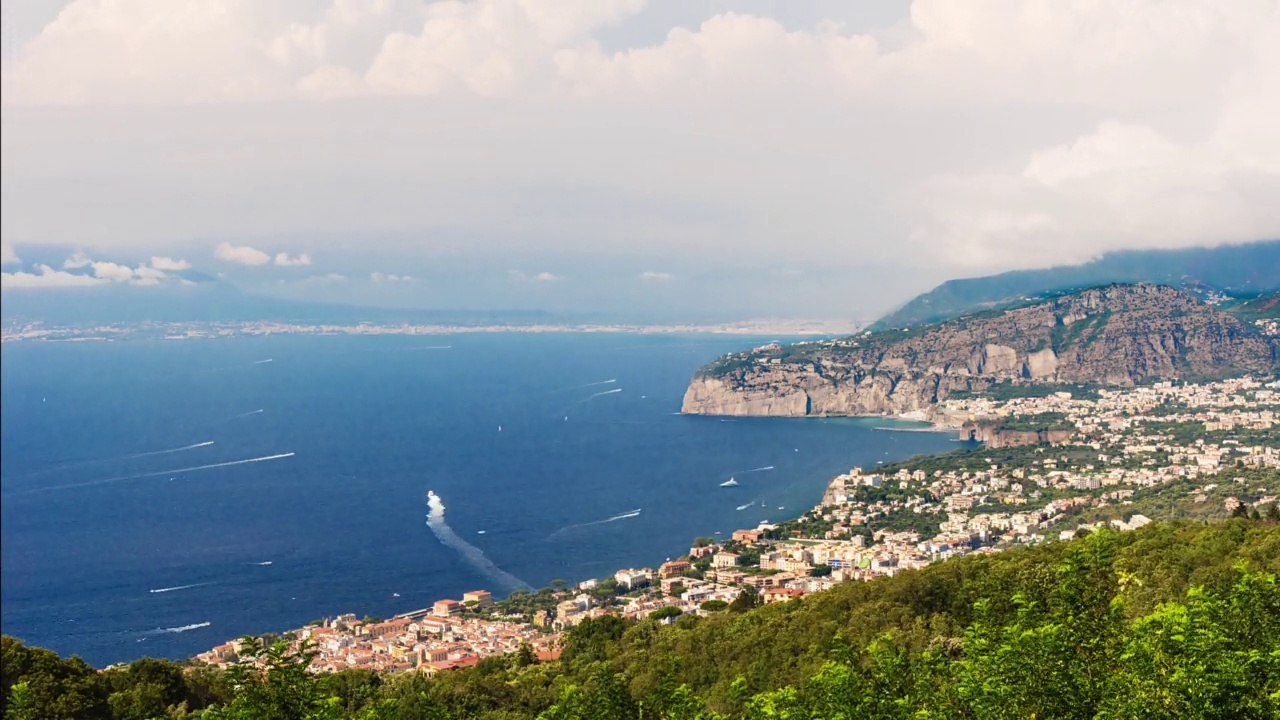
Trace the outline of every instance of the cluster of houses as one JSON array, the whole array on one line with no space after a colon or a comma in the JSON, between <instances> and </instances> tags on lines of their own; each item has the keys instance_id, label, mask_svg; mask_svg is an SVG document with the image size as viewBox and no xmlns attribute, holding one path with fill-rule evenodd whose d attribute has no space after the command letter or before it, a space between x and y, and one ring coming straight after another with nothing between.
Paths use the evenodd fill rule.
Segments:
<instances>
[{"instance_id":1,"label":"cluster of houses","mask_svg":"<svg viewBox=\"0 0 1280 720\"><path fill-rule=\"evenodd\" d=\"M432 607L400 615L385 621L362 621L352 614L341 615L284 635L295 650L308 643L314 655L310 668L318 672L333 672L353 668L383 671L418 671L430 675L443 670L476 665L483 657L518 652L524 645L542 661L558 657L558 635L525 624L484 619L468 613L470 609L483 608L492 604L491 594L483 589L463 594L462 600L445 599L435 602ZM242 642L237 640L216 647L197 656L197 660L217 666L254 661L241 656Z\"/></svg>"},{"instance_id":2,"label":"cluster of houses","mask_svg":"<svg viewBox=\"0 0 1280 720\"><path fill-rule=\"evenodd\" d=\"M600 581L591 579L556 593L556 607L535 613L531 623L485 618L477 612L493 605L489 592L477 591L384 621L362 622L348 614L287 634L292 643L310 642L316 654L312 667L319 672L356 668L433 672L476 664L483 657L526 650L545 660L558 655L559 632L605 613L640 619L660 611L666 622L678 615L718 612L745 592L754 592L764 603L783 602L842 583L890 575L959 555L995 552L1010 545L1071 538L1080 527L1103 525L1073 520L1081 509L1132 504L1135 494L1188 480L1194 502L1222 496L1234 467L1280 469L1280 433L1267 435L1280 421L1280 382L1244 378L1207 384L1162 384L1118 391L1100 391L1095 399L1074 398L1068 393L998 402L986 399L949 400L943 412L968 419L1056 413L1066 417L1076 429L1063 448L1047 445L1032 448L1021 462L968 469L924 469L909 464L890 473L856 468L831 480L819 504L805 515L810 532L777 539L777 525L734 530L730 542L701 544L657 567L619 569L612 578L622 596L600 603L592 593ZM1244 486L1242 477L1240 492L1222 501L1224 511L1276 502L1275 488ZM889 518L917 515L936 521L937 532L926 538L918 531L890 529ZM197 657L216 666L240 661L240 644L232 641ZM1131 530L1152 521L1139 512L1126 512L1105 524ZM1169 423L1195 423L1205 429L1191 440L1171 437ZM1241 443L1226 436L1241 429L1254 441Z\"/></svg>"}]
</instances>

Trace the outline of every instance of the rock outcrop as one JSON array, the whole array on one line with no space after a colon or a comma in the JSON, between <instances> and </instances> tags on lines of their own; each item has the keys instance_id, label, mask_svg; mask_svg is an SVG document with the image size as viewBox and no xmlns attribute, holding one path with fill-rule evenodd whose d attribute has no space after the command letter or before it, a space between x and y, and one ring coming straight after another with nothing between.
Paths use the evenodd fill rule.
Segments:
<instances>
[{"instance_id":1,"label":"rock outcrop","mask_svg":"<svg viewBox=\"0 0 1280 720\"><path fill-rule=\"evenodd\" d=\"M885 331L832 341L810 342L785 347L771 346L723 357L696 373L685 395L682 410L691 414L788 416L897 414L926 411L955 392L983 391L998 383L1076 383L1129 386L1154 378L1200 379L1276 371L1279 343L1262 335L1256 328L1185 293L1157 285L1117 285L1076 292L1015 309L980 314L906 331Z\"/></svg>"}]
</instances>

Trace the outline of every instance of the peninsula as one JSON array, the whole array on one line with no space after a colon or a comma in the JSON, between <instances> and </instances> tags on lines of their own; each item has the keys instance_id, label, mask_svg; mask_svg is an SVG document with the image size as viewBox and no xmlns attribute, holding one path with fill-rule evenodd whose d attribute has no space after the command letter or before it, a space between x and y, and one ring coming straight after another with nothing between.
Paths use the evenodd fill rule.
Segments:
<instances>
[{"instance_id":1,"label":"peninsula","mask_svg":"<svg viewBox=\"0 0 1280 720\"><path fill-rule=\"evenodd\" d=\"M1060 385L1129 387L1160 379L1215 379L1251 373L1274 374L1280 359L1280 335L1277 331L1274 303L1266 316L1234 315L1185 292L1158 285L1134 284L1085 289L1007 309L989 311L935 324L785 345L775 343L722 357L696 373L684 397L681 411L692 414L783 416L787 417L918 413L935 418L941 401L984 391L1011 394Z\"/></svg>"}]
</instances>

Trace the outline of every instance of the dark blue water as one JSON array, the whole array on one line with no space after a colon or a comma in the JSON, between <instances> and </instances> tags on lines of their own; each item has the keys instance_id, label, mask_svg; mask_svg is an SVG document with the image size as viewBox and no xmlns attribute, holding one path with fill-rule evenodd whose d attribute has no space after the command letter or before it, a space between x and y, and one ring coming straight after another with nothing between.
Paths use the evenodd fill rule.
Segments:
<instances>
[{"instance_id":1,"label":"dark blue water","mask_svg":"<svg viewBox=\"0 0 1280 720\"><path fill-rule=\"evenodd\" d=\"M745 338L512 334L443 337L286 337L72 344L8 344L3 347L0 434L2 631L99 665L149 655L185 657L245 633L283 630L340 611L388 616L481 587L504 593L512 588L477 559L477 551L503 571L534 587L607 575L619 567L653 565L684 552L692 539L798 513L818 500L828 479L852 466L955 447L944 434L874 431L883 420L727 420L677 414L689 374L717 354L753 344ZM470 547L444 544L426 523L428 489L442 497L447 525ZM197 470L188 468L287 454L291 457ZM764 503L742 512L735 508L753 499ZM718 486L733 475L741 487Z\"/></svg>"}]
</instances>

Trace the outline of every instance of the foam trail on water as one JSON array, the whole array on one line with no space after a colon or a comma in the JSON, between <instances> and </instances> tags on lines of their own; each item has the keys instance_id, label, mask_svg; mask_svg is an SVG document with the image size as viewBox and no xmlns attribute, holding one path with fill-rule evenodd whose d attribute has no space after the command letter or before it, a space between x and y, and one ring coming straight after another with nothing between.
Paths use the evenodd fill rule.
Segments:
<instances>
[{"instance_id":1,"label":"foam trail on water","mask_svg":"<svg viewBox=\"0 0 1280 720\"><path fill-rule=\"evenodd\" d=\"M14 493L15 496L55 490L70 489L161 476L173 476L178 474L275 460L293 457L295 452L288 452L272 455L196 466L158 471L71 484L53 486Z\"/></svg>"},{"instance_id":2,"label":"foam trail on water","mask_svg":"<svg viewBox=\"0 0 1280 720\"><path fill-rule=\"evenodd\" d=\"M744 474L774 470L776 468L773 466L764 466L751 469L738 471L731 474L734 475L740 475Z\"/></svg>"},{"instance_id":3,"label":"foam trail on water","mask_svg":"<svg viewBox=\"0 0 1280 720\"><path fill-rule=\"evenodd\" d=\"M199 583L155 589L148 590L149 593L165 593L200 587L212 584L213 583L204 582L206 583Z\"/></svg>"},{"instance_id":4,"label":"foam trail on water","mask_svg":"<svg viewBox=\"0 0 1280 720\"><path fill-rule=\"evenodd\" d=\"M268 358L264 359L258 360L250 364L256 365L269 363L273 362L273 358Z\"/></svg>"},{"instance_id":5,"label":"foam trail on water","mask_svg":"<svg viewBox=\"0 0 1280 720\"><path fill-rule=\"evenodd\" d=\"M445 521L445 506L441 498L432 491L428 491L427 498L429 509L426 524L441 543L457 552L466 562L508 590L532 590L531 586L513 575L501 569L484 555L483 551L462 539Z\"/></svg>"},{"instance_id":6,"label":"foam trail on water","mask_svg":"<svg viewBox=\"0 0 1280 720\"><path fill-rule=\"evenodd\" d=\"M64 470L114 462L123 462L136 459L171 454L206 447L213 445L214 441L210 440L174 448L136 453L122 456L75 462L56 466L43 470L19 476L17 478L36 477Z\"/></svg>"},{"instance_id":7,"label":"foam trail on water","mask_svg":"<svg viewBox=\"0 0 1280 720\"><path fill-rule=\"evenodd\" d=\"M751 500L753 501L747 503L743 505L737 506L736 510L741 511L747 509L753 506L756 502L756 500Z\"/></svg>"},{"instance_id":8,"label":"foam trail on water","mask_svg":"<svg viewBox=\"0 0 1280 720\"><path fill-rule=\"evenodd\" d=\"M419 346L415 347L405 348L407 350L445 350L452 349L452 345L437 345L433 346Z\"/></svg>"},{"instance_id":9,"label":"foam trail on water","mask_svg":"<svg viewBox=\"0 0 1280 720\"><path fill-rule=\"evenodd\" d=\"M570 525L562 528L551 534L547 539L552 539L568 531L609 523L636 517L641 514L642 509L638 508L620 513L604 519L590 522Z\"/></svg>"},{"instance_id":10,"label":"foam trail on water","mask_svg":"<svg viewBox=\"0 0 1280 720\"><path fill-rule=\"evenodd\" d=\"M264 412L264 408L251 411L232 416L227 420L232 420L239 419L262 413Z\"/></svg>"},{"instance_id":11,"label":"foam trail on water","mask_svg":"<svg viewBox=\"0 0 1280 720\"><path fill-rule=\"evenodd\" d=\"M158 628L154 630L143 633L144 636L151 636L169 633L174 634L181 633L202 628L209 627L212 623L207 622L196 623L182 626L166 628Z\"/></svg>"},{"instance_id":12,"label":"foam trail on water","mask_svg":"<svg viewBox=\"0 0 1280 720\"><path fill-rule=\"evenodd\" d=\"M602 385L613 384L617 382L616 378L595 382L593 382L561 389L553 392L565 392L573 390L583 389Z\"/></svg>"}]
</instances>

